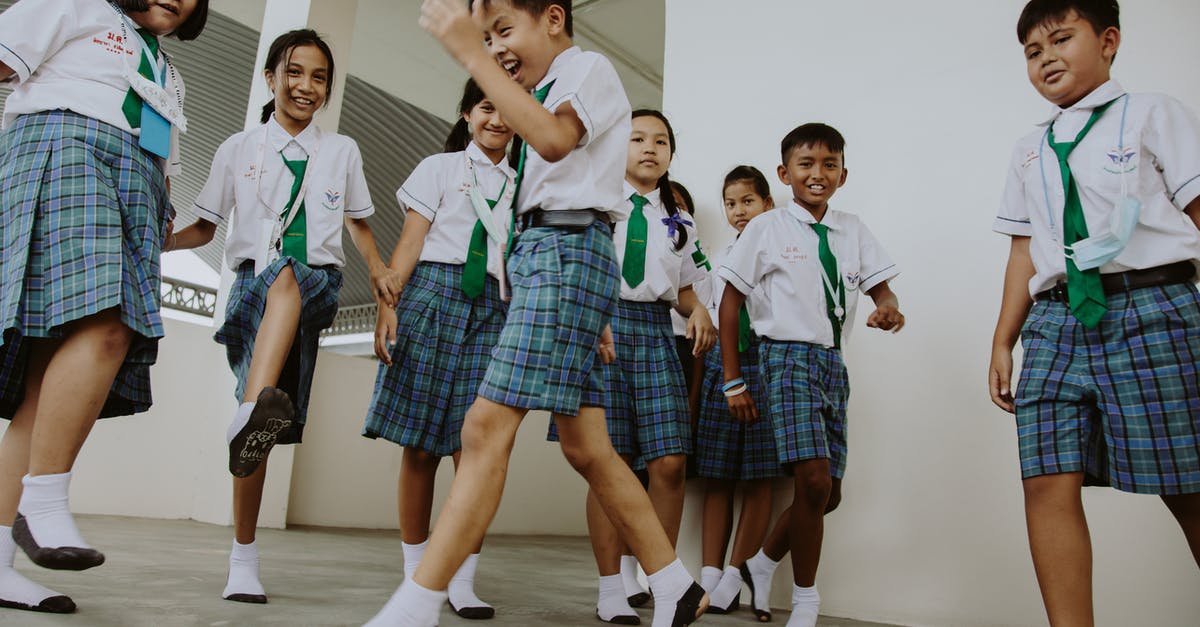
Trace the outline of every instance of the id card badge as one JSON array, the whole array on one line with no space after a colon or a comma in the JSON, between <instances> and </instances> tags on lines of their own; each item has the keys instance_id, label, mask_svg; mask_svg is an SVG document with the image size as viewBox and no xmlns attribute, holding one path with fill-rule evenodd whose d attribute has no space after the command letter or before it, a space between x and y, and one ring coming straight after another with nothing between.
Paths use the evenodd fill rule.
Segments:
<instances>
[{"instance_id":1,"label":"id card badge","mask_svg":"<svg viewBox=\"0 0 1200 627\"><path fill-rule=\"evenodd\" d=\"M140 147L164 159L169 158L171 135L171 125L169 121L147 103L143 102L142 109L141 127L139 141Z\"/></svg>"}]
</instances>

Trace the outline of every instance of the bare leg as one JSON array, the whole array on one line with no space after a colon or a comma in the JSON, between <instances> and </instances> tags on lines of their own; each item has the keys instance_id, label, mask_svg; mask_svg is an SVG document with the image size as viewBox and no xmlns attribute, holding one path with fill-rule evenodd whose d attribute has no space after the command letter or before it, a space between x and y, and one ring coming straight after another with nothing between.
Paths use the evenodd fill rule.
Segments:
<instances>
[{"instance_id":1,"label":"bare leg","mask_svg":"<svg viewBox=\"0 0 1200 627\"><path fill-rule=\"evenodd\" d=\"M734 541L730 563L740 565L757 553L765 538L770 522L772 503L772 483L770 479L744 481L742 507Z\"/></svg>"},{"instance_id":2,"label":"bare leg","mask_svg":"<svg viewBox=\"0 0 1200 627\"><path fill-rule=\"evenodd\" d=\"M233 478L233 511L235 538L239 544L247 545L254 542L256 538L256 531L267 470L267 459L265 459L251 475L244 478Z\"/></svg>"},{"instance_id":3,"label":"bare leg","mask_svg":"<svg viewBox=\"0 0 1200 627\"><path fill-rule=\"evenodd\" d=\"M405 447L403 451L402 463L399 481L399 519L402 541L407 544L416 545L428 540L434 493L436 475L441 459L425 451L411 447Z\"/></svg>"},{"instance_id":4,"label":"bare leg","mask_svg":"<svg viewBox=\"0 0 1200 627\"><path fill-rule=\"evenodd\" d=\"M456 474L461 460L461 449L452 454L452 459ZM474 553L480 553L485 539L481 537L473 552Z\"/></svg>"},{"instance_id":5,"label":"bare leg","mask_svg":"<svg viewBox=\"0 0 1200 627\"><path fill-rule=\"evenodd\" d=\"M673 454L650 460L647 464L649 479L648 493L656 513L670 541L672 548L676 546L681 521L684 497L684 486L686 478L686 457L681 454Z\"/></svg>"},{"instance_id":6,"label":"bare leg","mask_svg":"<svg viewBox=\"0 0 1200 627\"><path fill-rule=\"evenodd\" d=\"M828 459L814 459L794 463L792 469L794 480L795 492L791 515L790 532L794 581L799 586L807 588L814 586L822 546L824 514L831 489L831 479Z\"/></svg>"},{"instance_id":7,"label":"bare leg","mask_svg":"<svg viewBox=\"0 0 1200 627\"><path fill-rule=\"evenodd\" d=\"M734 482L726 480L706 479L702 521L702 566L719 568L723 567L732 525L734 492Z\"/></svg>"},{"instance_id":8,"label":"bare leg","mask_svg":"<svg viewBox=\"0 0 1200 627\"><path fill-rule=\"evenodd\" d=\"M1027 526L1034 565L1050 624L1054 627L1091 627L1094 623L1092 596L1092 556L1089 533L1082 504L1081 493L1083 474L1077 472L1034 477L1023 481Z\"/></svg>"},{"instance_id":9,"label":"bare leg","mask_svg":"<svg viewBox=\"0 0 1200 627\"><path fill-rule=\"evenodd\" d=\"M50 343L46 342L44 350L32 350L27 367L24 398L11 420L0 442L0 525L11 526L15 518L22 489L22 477L28 472L32 429L34 423L42 381L52 350Z\"/></svg>"},{"instance_id":10,"label":"bare leg","mask_svg":"<svg viewBox=\"0 0 1200 627\"><path fill-rule=\"evenodd\" d=\"M620 573L620 558L629 549L618 534L616 528L605 513L593 490L589 488L586 500L586 515L590 540L600 576L611 576ZM629 464L630 460L622 456L625 463Z\"/></svg>"},{"instance_id":11,"label":"bare leg","mask_svg":"<svg viewBox=\"0 0 1200 627\"><path fill-rule=\"evenodd\" d=\"M790 504L779 516L764 542L762 549L765 555L774 561L781 561L791 549L790 540L791 517L793 508Z\"/></svg>"},{"instance_id":12,"label":"bare leg","mask_svg":"<svg viewBox=\"0 0 1200 627\"><path fill-rule=\"evenodd\" d=\"M268 290L267 299L262 320L257 331L253 353L247 376L243 402L254 402L264 387L275 386L289 354L297 332L302 302L298 284L290 265L283 268Z\"/></svg>"},{"instance_id":13,"label":"bare leg","mask_svg":"<svg viewBox=\"0 0 1200 627\"><path fill-rule=\"evenodd\" d=\"M1188 495L1165 496L1161 498L1176 519L1183 531L1195 561L1200 567L1200 494L1186 494Z\"/></svg>"}]
</instances>

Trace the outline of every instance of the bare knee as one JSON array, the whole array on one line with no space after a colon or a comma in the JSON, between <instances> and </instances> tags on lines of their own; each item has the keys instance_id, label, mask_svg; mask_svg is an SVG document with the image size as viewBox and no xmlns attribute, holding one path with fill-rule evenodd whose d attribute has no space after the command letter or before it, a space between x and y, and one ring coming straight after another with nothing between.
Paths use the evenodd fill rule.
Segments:
<instances>
[{"instance_id":1,"label":"bare knee","mask_svg":"<svg viewBox=\"0 0 1200 627\"><path fill-rule=\"evenodd\" d=\"M403 463L407 470L423 473L435 472L439 466L441 458L430 453L424 450L412 447L405 447L403 454Z\"/></svg>"},{"instance_id":2,"label":"bare knee","mask_svg":"<svg viewBox=\"0 0 1200 627\"><path fill-rule=\"evenodd\" d=\"M825 514L828 514L837 509L841 502L842 498L842 480L839 478L833 478L831 481L831 489L825 510Z\"/></svg>"},{"instance_id":3,"label":"bare knee","mask_svg":"<svg viewBox=\"0 0 1200 627\"><path fill-rule=\"evenodd\" d=\"M462 452L469 455L502 455L506 458L511 453L515 432L486 412L477 410L473 408L466 415L461 433Z\"/></svg>"},{"instance_id":4,"label":"bare knee","mask_svg":"<svg viewBox=\"0 0 1200 627\"><path fill-rule=\"evenodd\" d=\"M613 450L610 442L569 441L563 440L561 444L562 453L569 464L581 475L586 478L592 474L594 470L606 463L623 463Z\"/></svg>"},{"instance_id":5,"label":"bare knee","mask_svg":"<svg viewBox=\"0 0 1200 627\"><path fill-rule=\"evenodd\" d=\"M283 267L272 283L268 290L268 300L277 299L284 299L298 302L300 299L300 291L298 283L291 265L289 264Z\"/></svg>"},{"instance_id":6,"label":"bare knee","mask_svg":"<svg viewBox=\"0 0 1200 627\"><path fill-rule=\"evenodd\" d=\"M1082 507L1081 502L1081 494L1083 473L1062 473L1037 476L1022 480L1026 508L1042 506L1051 506L1055 507L1074 506Z\"/></svg>"},{"instance_id":7,"label":"bare knee","mask_svg":"<svg viewBox=\"0 0 1200 627\"><path fill-rule=\"evenodd\" d=\"M682 488L686 479L686 456L679 454L671 454L647 462L647 470L653 483L672 488Z\"/></svg>"},{"instance_id":8,"label":"bare knee","mask_svg":"<svg viewBox=\"0 0 1200 627\"><path fill-rule=\"evenodd\" d=\"M827 463L821 463L799 462L793 468L793 473L795 485L794 505L804 508L810 512L824 513L832 490L832 480Z\"/></svg>"}]
</instances>

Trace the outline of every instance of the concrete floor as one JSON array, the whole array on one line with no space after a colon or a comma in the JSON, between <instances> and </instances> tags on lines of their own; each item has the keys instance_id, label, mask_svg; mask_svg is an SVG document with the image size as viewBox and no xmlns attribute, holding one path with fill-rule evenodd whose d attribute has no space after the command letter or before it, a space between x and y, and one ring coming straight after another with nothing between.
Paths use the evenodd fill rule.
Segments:
<instances>
[{"instance_id":1,"label":"concrete floor","mask_svg":"<svg viewBox=\"0 0 1200 627\"><path fill-rule=\"evenodd\" d=\"M79 607L77 614L64 616L0 609L0 625L105 627L246 626L273 625L306 626L361 625L381 607L402 579L400 543L395 532L306 528L261 531L257 540L263 555L262 578L271 602L266 605L248 605L221 600L232 531L228 528L187 521L166 521L112 517L80 517L78 523L90 543L106 552L107 564L83 573L47 571L33 566L18 550L17 569L41 583L72 597ZM596 576L588 542L583 538L537 537L490 537L480 564L477 593L499 607L494 621L465 621L444 610L441 627L599 625L594 616ZM697 624L709 626L759 625L748 610L725 616L707 616ZM885 627L877 624L822 617L820 627ZM784 625L787 613L780 612L771 624ZM642 611L643 625L649 625L650 611Z\"/></svg>"}]
</instances>

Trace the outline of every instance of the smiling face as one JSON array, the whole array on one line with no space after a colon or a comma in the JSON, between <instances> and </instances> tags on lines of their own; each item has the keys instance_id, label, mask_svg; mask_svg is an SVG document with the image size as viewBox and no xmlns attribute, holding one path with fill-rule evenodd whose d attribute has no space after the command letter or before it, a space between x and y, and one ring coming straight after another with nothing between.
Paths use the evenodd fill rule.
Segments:
<instances>
[{"instance_id":1,"label":"smiling face","mask_svg":"<svg viewBox=\"0 0 1200 627\"><path fill-rule=\"evenodd\" d=\"M843 156L841 152L835 152L823 144L800 144L791 150L786 163L779 166L778 171L781 182L792 188L794 199L812 213L818 220L822 217L833 194L845 183L848 171L843 167Z\"/></svg>"},{"instance_id":2,"label":"smiling face","mask_svg":"<svg viewBox=\"0 0 1200 627\"><path fill-rule=\"evenodd\" d=\"M491 101L484 99L462 115L470 127L473 140L487 156L497 163L504 158L504 153L514 133L505 123Z\"/></svg>"},{"instance_id":3,"label":"smiling face","mask_svg":"<svg viewBox=\"0 0 1200 627\"><path fill-rule=\"evenodd\" d=\"M296 135L310 123L315 113L324 103L328 95L329 63L324 53L316 45L299 45L288 51L275 71L267 70L265 74L268 84L274 95L276 121L292 135Z\"/></svg>"},{"instance_id":4,"label":"smiling face","mask_svg":"<svg viewBox=\"0 0 1200 627\"><path fill-rule=\"evenodd\" d=\"M747 179L730 182L725 188L723 193L725 214L729 223L740 235L750 220L773 207L773 202L769 195L765 198L759 195L755 188L753 181Z\"/></svg>"},{"instance_id":5,"label":"smiling face","mask_svg":"<svg viewBox=\"0 0 1200 627\"><path fill-rule=\"evenodd\" d=\"M657 187L659 179L668 171L672 157L672 150L668 128L663 121L653 116L643 115L632 120L632 129L627 156L626 178L635 189L644 194Z\"/></svg>"},{"instance_id":6,"label":"smiling face","mask_svg":"<svg viewBox=\"0 0 1200 627\"><path fill-rule=\"evenodd\" d=\"M474 0L472 15L484 34L485 44L489 51L510 77L527 90L533 90L546 75L553 61L561 51L570 46L570 41L565 32L565 14L560 6L551 5L538 17L503 0L495 0L485 3L481 0Z\"/></svg>"},{"instance_id":7,"label":"smiling face","mask_svg":"<svg viewBox=\"0 0 1200 627\"><path fill-rule=\"evenodd\" d=\"M1120 30L1110 27L1097 34L1091 23L1084 19L1075 11L1071 11L1066 17L1059 21L1045 23L1032 29L1026 38L1024 50L1030 82L1044 98L1063 108L1073 105L1109 80L1112 60L1120 44Z\"/></svg>"},{"instance_id":8,"label":"smiling face","mask_svg":"<svg viewBox=\"0 0 1200 627\"><path fill-rule=\"evenodd\" d=\"M129 12L129 16L138 26L146 29L158 36L165 36L174 32L189 18L196 7L198 0L147 0L148 10L139 12Z\"/></svg>"}]
</instances>

